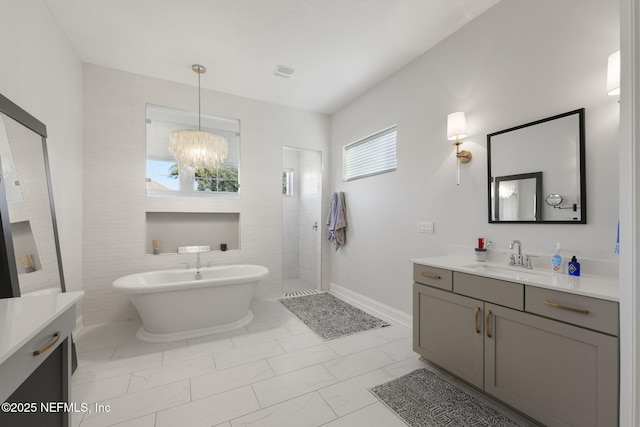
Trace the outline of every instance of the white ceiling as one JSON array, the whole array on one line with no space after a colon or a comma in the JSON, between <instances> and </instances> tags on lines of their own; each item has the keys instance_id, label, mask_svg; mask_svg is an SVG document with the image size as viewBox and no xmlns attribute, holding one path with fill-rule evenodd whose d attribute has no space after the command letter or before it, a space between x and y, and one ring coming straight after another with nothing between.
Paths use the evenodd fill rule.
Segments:
<instances>
[{"instance_id":1,"label":"white ceiling","mask_svg":"<svg viewBox=\"0 0 640 427\"><path fill-rule=\"evenodd\" d=\"M500 0L45 0L83 62L192 85L198 84L196 74L191 71L191 64L198 63L208 68L202 77L202 87L315 112L331 114L417 57ZM278 64L295 68L295 74L289 79L274 76L273 71Z\"/></svg>"}]
</instances>

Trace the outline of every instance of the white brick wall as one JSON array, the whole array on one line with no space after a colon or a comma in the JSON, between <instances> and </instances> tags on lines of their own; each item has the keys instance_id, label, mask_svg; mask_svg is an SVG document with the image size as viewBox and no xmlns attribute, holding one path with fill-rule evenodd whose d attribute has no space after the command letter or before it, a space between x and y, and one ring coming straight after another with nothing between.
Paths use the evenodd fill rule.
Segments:
<instances>
[{"instance_id":1,"label":"white brick wall","mask_svg":"<svg viewBox=\"0 0 640 427\"><path fill-rule=\"evenodd\" d=\"M253 263L264 265L270 270L270 276L258 287L257 296L275 298L282 292L282 198L281 191L282 145L328 151L329 117L207 90L202 91L202 111L207 114L239 119L241 124L240 200L207 198L147 197L145 193L145 102L193 111L197 106L193 87L91 65L84 65L84 170L83 273L85 296L83 308L84 322L90 324L130 319L137 315L127 296L112 292L110 285L116 278L137 272L181 267L181 262L194 262L194 255L145 255L145 211L181 212L240 212L240 250L203 254L203 262L213 261L218 264ZM328 199L325 194L323 208Z\"/></svg>"}]
</instances>

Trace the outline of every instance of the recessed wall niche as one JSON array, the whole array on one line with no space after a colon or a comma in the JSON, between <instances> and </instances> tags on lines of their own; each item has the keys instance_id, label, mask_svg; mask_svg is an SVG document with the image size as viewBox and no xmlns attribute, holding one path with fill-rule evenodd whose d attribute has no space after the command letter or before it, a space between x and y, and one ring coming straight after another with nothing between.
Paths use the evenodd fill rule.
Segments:
<instances>
[{"instance_id":1,"label":"recessed wall niche","mask_svg":"<svg viewBox=\"0 0 640 427\"><path fill-rule=\"evenodd\" d=\"M176 254L178 246L199 246L210 245L212 251L221 251L221 244L226 244L227 250L235 250L240 249L239 243L240 239L239 226L239 213L222 213L146 212L146 254ZM154 253L154 241L157 249Z\"/></svg>"},{"instance_id":2,"label":"recessed wall niche","mask_svg":"<svg viewBox=\"0 0 640 427\"><path fill-rule=\"evenodd\" d=\"M18 273L29 273L41 269L37 248L29 220L11 223L12 237L13 238L14 252L16 256L16 265Z\"/></svg>"}]
</instances>

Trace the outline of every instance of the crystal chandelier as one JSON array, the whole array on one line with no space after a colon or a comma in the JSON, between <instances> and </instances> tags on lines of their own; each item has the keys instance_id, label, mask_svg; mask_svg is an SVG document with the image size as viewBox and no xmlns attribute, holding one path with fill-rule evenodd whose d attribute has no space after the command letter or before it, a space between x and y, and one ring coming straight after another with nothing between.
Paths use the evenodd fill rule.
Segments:
<instances>
[{"instance_id":1,"label":"crystal chandelier","mask_svg":"<svg viewBox=\"0 0 640 427\"><path fill-rule=\"evenodd\" d=\"M191 69L198 74L198 129L188 129L171 132L170 137L169 150L171 154L178 162L181 169L186 167L190 169L203 168L207 167L212 168L217 168L226 158L228 154L228 142L226 138L220 135L201 130L201 112L200 89L200 75L206 72L206 68L202 65L194 64Z\"/></svg>"}]
</instances>

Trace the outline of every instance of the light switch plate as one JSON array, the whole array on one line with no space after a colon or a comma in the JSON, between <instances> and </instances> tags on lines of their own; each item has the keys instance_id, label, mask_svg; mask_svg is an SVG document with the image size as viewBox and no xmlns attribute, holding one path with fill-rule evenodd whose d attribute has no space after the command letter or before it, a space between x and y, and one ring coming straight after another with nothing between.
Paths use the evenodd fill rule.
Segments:
<instances>
[{"instance_id":1,"label":"light switch plate","mask_svg":"<svg viewBox=\"0 0 640 427\"><path fill-rule=\"evenodd\" d=\"M421 233L425 233L434 234L434 223L432 222L418 222L417 225L417 232Z\"/></svg>"}]
</instances>

